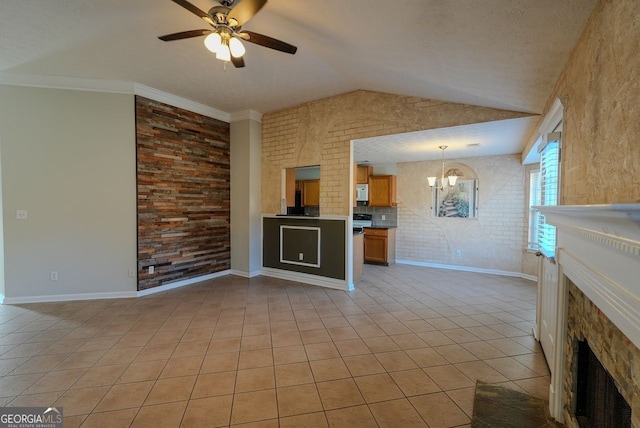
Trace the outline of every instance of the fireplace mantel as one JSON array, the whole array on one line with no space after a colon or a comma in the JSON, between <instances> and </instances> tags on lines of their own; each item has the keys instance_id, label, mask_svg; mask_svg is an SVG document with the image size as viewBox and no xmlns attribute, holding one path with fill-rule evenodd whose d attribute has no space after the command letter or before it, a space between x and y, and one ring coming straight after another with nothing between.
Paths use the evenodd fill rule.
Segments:
<instances>
[{"instance_id":1,"label":"fireplace mantel","mask_svg":"<svg viewBox=\"0 0 640 428\"><path fill-rule=\"evenodd\" d=\"M558 264L557 321L555 338L562 344L567 336L567 291L565 278L569 278L584 294L636 347L640 349L640 204L614 204L609 205L559 206L536 207L545 217L547 222L557 227L556 253L555 257ZM565 368L564 346L555 346L551 363L553 367L550 389L550 413L555 419L562 421L563 398L561 394Z\"/></svg>"},{"instance_id":2,"label":"fireplace mantel","mask_svg":"<svg viewBox=\"0 0 640 428\"><path fill-rule=\"evenodd\" d=\"M556 258L564 275L570 278L583 293L602 310L635 345L640 348L640 204L616 204L610 205L560 206L538 207L549 223L557 227L557 243Z\"/></svg>"}]
</instances>

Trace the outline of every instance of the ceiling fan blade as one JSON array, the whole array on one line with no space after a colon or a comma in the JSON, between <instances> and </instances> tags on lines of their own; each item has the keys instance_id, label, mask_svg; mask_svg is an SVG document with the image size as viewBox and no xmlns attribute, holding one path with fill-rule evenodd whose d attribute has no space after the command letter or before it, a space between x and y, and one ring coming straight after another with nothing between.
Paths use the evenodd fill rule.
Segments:
<instances>
[{"instance_id":1,"label":"ceiling fan blade","mask_svg":"<svg viewBox=\"0 0 640 428\"><path fill-rule=\"evenodd\" d=\"M248 21L263 7L267 0L238 0L238 3L233 7L231 11L228 15L229 20L233 19L237 22L237 26L242 26Z\"/></svg>"},{"instance_id":2,"label":"ceiling fan blade","mask_svg":"<svg viewBox=\"0 0 640 428\"><path fill-rule=\"evenodd\" d=\"M238 57L238 58L231 56L231 61L236 68L240 68L245 67L245 65L243 57Z\"/></svg>"},{"instance_id":3,"label":"ceiling fan blade","mask_svg":"<svg viewBox=\"0 0 640 428\"><path fill-rule=\"evenodd\" d=\"M174 33L157 37L163 41L172 41L190 38L204 36L212 33L212 30L202 29L204 30L193 30Z\"/></svg>"},{"instance_id":4,"label":"ceiling fan blade","mask_svg":"<svg viewBox=\"0 0 640 428\"><path fill-rule=\"evenodd\" d=\"M291 54L295 54L297 50L297 47L276 39L257 33L249 31L243 31L239 34L243 40L266 47L283 52Z\"/></svg>"},{"instance_id":5,"label":"ceiling fan blade","mask_svg":"<svg viewBox=\"0 0 640 428\"><path fill-rule=\"evenodd\" d=\"M208 23L214 25L212 20L207 13L203 11L197 7L186 0L172 0L172 1L193 13L198 16L204 20Z\"/></svg>"}]
</instances>

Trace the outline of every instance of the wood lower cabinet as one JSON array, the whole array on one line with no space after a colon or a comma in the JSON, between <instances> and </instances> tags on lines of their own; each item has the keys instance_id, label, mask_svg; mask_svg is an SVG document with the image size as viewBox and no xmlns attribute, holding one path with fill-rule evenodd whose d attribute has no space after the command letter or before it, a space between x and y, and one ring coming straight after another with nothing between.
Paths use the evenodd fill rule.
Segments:
<instances>
[{"instance_id":1,"label":"wood lower cabinet","mask_svg":"<svg viewBox=\"0 0 640 428\"><path fill-rule=\"evenodd\" d=\"M384 175L380 176L369 176L369 207L394 207L397 205L396 200L396 175Z\"/></svg>"},{"instance_id":2,"label":"wood lower cabinet","mask_svg":"<svg viewBox=\"0 0 640 428\"><path fill-rule=\"evenodd\" d=\"M384 229L372 228L364 228L364 259L365 263L380 264L387 265L395 263L395 252L396 230L395 228Z\"/></svg>"},{"instance_id":3,"label":"wood lower cabinet","mask_svg":"<svg viewBox=\"0 0 640 428\"><path fill-rule=\"evenodd\" d=\"M353 237L353 284L357 283L361 278L363 274L364 250L364 235L360 233L361 234L354 234Z\"/></svg>"}]
</instances>

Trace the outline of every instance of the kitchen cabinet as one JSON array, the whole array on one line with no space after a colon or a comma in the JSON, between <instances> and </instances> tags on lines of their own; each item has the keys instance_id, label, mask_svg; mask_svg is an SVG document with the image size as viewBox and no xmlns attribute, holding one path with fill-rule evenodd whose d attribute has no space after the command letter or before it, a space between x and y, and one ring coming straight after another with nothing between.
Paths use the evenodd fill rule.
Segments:
<instances>
[{"instance_id":1,"label":"kitchen cabinet","mask_svg":"<svg viewBox=\"0 0 640 428\"><path fill-rule=\"evenodd\" d=\"M396 198L396 175L382 175L378 176L369 176L369 207L394 207L397 205Z\"/></svg>"},{"instance_id":2,"label":"kitchen cabinet","mask_svg":"<svg viewBox=\"0 0 640 428\"><path fill-rule=\"evenodd\" d=\"M291 207L295 205L295 192L297 189L297 183L295 179L295 168L286 168L286 206Z\"/></svg>"},{"instance_id":3,"label":"kitchen cabinet","mask_svg":"<svg viewBox=\"0 0 640 428\"><path fill-rule=\"evenodd\" d=\"M357 199L356 195L357 189L357 175L358 167L356 163L354 163L353 166L353 173L354 179L352 184L353 190L353 198L352 203L353 207L357 207Z\"/></svg>"},{"instance_id":4,"label":"kitchen cabinet","mask_svg":"<svg viewBox=\"0 0 640 428\"><path fill-rule=\"evenodd\" d=\"M353 235L353 284L357 283L361 278L363 274L364 270L363 264L364 260L364 236L361 232Z\"/></svg>"},{"instance_id":5,"label":"kitchen cabinet","mask_svg":"<svg viewBox=\"0 0 640 428\"><path fill-rule=\"evenodd\" d=\"M373 168L370 166L358 166L357 169L357 184L369 184L369 178L372 174Z\"/></svg>"},{"instance_id":6,"label":"kitchen cabinet","mask_svg":"<svg viewBox=\"0 0 640 428\"><path fill-rule=\"evenodd\" d=\"M304 180L302 183L302 194L303 206L319 206L320 188L320 180Z\"/></svg>"},{"instance_id":7,"label":"kitchen cabinet","mask_svg":"<svg viewBox=\"0 0 640 428\"><path fill-rule=\"evenodd\" d=\"M376 228L364 228L364 261L367 263L387 265L395 263L395 252L396 230L395 228L382 229Z\"/></svg>"}]
</instances>

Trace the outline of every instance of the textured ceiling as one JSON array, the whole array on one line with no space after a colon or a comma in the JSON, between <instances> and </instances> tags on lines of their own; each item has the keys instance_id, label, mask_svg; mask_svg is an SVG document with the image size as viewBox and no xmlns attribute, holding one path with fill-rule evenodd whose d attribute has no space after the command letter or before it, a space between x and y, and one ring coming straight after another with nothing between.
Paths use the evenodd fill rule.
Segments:
<instances>
[{"instance_id":1,"label":"textured ceiling","mask_svg":"<svg viewBox=\"0 0 640 428\"><path fill-rule=\"evenodd\" d=\"M226 67L204 48L201 38L166 43L158 40L157 36L185 30L207 28L203 21L169 0L0 0L0 72L90 78L136 82L231 113L251 108L264 113L344 92L361 89L536 113L540 113L586 22L596 0L396 0L272 0L243 28L280 39L298 46L298 54L291 56L246 42L245 69ZM206 11L218 3L211 0L192 0L195 5Z\"/></svg>"},{"instance_id":2,"label":"textured ceiling","mask_svg":"<svg viewBox=\"0 0 640 428\"><path fill-rule=\"evenodd\" d=\"M453 159L510 154L518 154L522 152L522 143L532 128L537 123L538 116L527 117L444 128L398 134L380 137L361 139L354 141L354 161L360 164L379 164L442 159L442 152L439 146L446 145L445 154L446 159Z\"/></svg>"}]
</instances>

